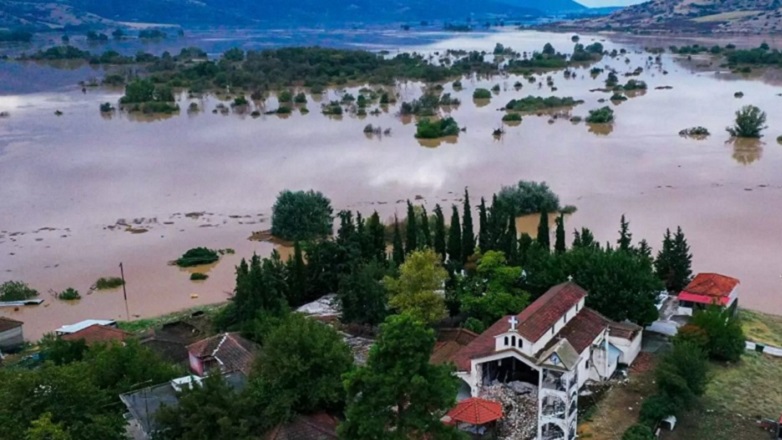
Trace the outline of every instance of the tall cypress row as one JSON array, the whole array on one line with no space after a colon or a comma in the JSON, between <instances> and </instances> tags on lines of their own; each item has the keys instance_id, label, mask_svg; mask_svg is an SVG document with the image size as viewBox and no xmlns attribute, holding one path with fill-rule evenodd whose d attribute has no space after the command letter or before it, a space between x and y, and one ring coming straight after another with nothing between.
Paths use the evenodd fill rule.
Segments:
<instances>
[{"instance_id":1,"label":"tall cypress row","mask_svg":"<svg viewBox=\"0 0 782 440\"><path fill-rule=\"evenodd\" d=\"M487 216L485 201L482 196L481 201L479 208L479 236L478 245L480 249L484 253L489 250L489 234Z\"/></svg>"},{"instance_id":2,"label":"tall cypress row","mask_svg":"<svg viewBox=\"0 0 782 440\"><path fill-rule=\"evenodd\" d=\"M405 248L408 253L415 251L418 247L418 230L414 207L408 199L407 204L406 233L406 239Z\"/></svg>"},{"instance_id":3,"label":"tall cypress row","mask_svg":"<svg viewBox=\"0 0 782 440\"><path fill-rule=\"evenodd\" d=\"M519 257L518 252L518 241L516 225L515 218L509 215L508 222L508 226L506 234L506 242L504 251L506 255L508 263L511 265L517 265Z\"/></svg>"},{"instance_id":4,"label":"tall cypress row","mask_svg":"<svg viewBox=\"0 0 782 440\"><path fill-rule=\"evenodd\" d=\"M546 250L550 250L550 237L548 216L548 212L544 210L541 213L538 228L537 242L541 245L542 248Z\"/></svg>"},{"instance_id":5,"label":"tall cypress row","mask_svg":"<svg viewBox=\"0 0 782 440\"><path fill-rule=\"evenodd\" d=\"M428 248L432 247L432 238L430 229L429 222L428 214L426 208L422 205L421 226L421 238L422 240L421 247L425 247Z\"/></svg>"},{"instance_id":6,"label":"tall cypress row","mask_svg":"<svg viewBox=\"0 0 782 440\"><path fill-rule=\"evenodd\" d=\"M475 250L475 238L468 190L465 188L462 222L462 262L466 262L467 258L474 254Z\"/></svg>"},{"instance_id":7,"label":"tall cypress row","mask_svg":"<svg viewBox=\"0 0 782 440\"><path fill-rule=\"evenodd\" d=\"M458 210L456 206L452 204L452 212L451 221L449 226L449 230L447 248L449 262L450 261L462 263L462 240L460 222Z\"/></svg>"},{"instance_id":8,"label":"tall cypress row","mask_svg":"<svg viewBox=\"0 0 782 440\"><path fill-rule=\"evenodd\" d=\"M371 255L380 262L385 262L387 258L386 242L385 237L385 229L379 218L377 211L374 211L368 220L366 228L370 244L371 242Z\"/></svg>"},{"instance_id":9,"label":"tall cypress row","mask_svg":"<svg viewBox=\"0 0 782 440\"><path fill-rule=\"evenodd\" d=\"M403 246L399 224L397 217L395 215L394 222L393 245L392 256L394 263L398 266L403 263L405 258L405 254Z\"/></svg>"},{"instance_id":10,"label":"tall cypress row","mask_svg":"<svg viewBox=\"0 0 782 440\"><path fill-rule=\"evenodd\" d=\"M566 250L566 236L564 224L564 216L565 215L561 214L557 217L556 222L555 245L555 252L562 255Z\"/></svg>"},{"instance_id":11,"label":"tall cypress row","mask_svg":"<svg viewBox=\"0 0 782 440\"><path fill-rule=\"evenodd\" d=\"M435 215L434 244L434 249L440 256L442 261L444 261L447 255L446 246L446 237L444 215L439 204L437 204L434 211Z\"/></svg>"}]
</instances>

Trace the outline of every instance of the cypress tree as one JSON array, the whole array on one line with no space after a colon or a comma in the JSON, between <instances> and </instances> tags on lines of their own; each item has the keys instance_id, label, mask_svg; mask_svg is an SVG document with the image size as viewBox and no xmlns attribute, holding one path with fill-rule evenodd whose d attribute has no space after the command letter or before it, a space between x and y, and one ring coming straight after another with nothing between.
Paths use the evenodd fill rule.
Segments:
<instances>
[{"instance_id":1,"label":"cypress tree","mask_svg":"<svg viewBox=\"0 0 782 440\"><path fill-rule=\"evenodd\" d=\"M288 262L288 282L289 286L288 293L288 301L291 306L296 307L302 304L307 292L307 288L306 284L307 280L306 265L304 262L300 244L297 240L294 244L294 253Z\"/></svg>"},{"instance_id":2,"label":"cypress tree","mask_svg":"<svg viewBox=\"0 0 782 440\"><path fill-rule=\"evenodd\" d=\"M673 241L670 229L666 229L663 240L662 246L656 257L654 264L657 276L665 283L666 287L669 291L672 291L670 279L672 278L672 267L673 245Z\"/></svg>"},{"instance_id":3,"label":"cypress tree","mask_svg":"<svg viewBox=\"0 0 782 440\"><path fill-rule=\"evenodd\" d=\"M337 235L337 242L343 245L346 245L352 240L355 233L355 225L353 219L352 212L347 210L342 210L337 214L340 220L340 224Z\"/></svg>"},{"instance_id":4,"label":"cypress tree","mask_svg":"<svg viewBox=\"0 0 782 440\"><path fill-rule=\"evenodd\" d=\"M422 205L421 228L421 236L422 242L421 246L427 248L432 248L432 238L430 229L429 222L428 214L426 208Z\"/></svg>"},{"instance_id":5,"label":"cypress tree","mask_svg":"<svg viewBox=\"0 0 782 440\"><path fill-rule=\"evenodd\" d=\"M466 262L467 258L473 255L475 251L475 239L468 191L465 187L465 193L463 209L462 224L462 262Z\"/></svg>"},{"instance_id":6,"label":"cypress tree","mask_svg":"<svg viewBox=\"0 0 782 440\"><path fill-rule=\"evenodd\" d=\"M541 212L540 219L538 227L537 242L541 245L542 248L548 251L550 250L550 236L548 218L548 212L544 210Z\"/></svg>"},{"instance_id":7,"label":"cypress tree","mask_svg":"<svg viewBox=\"0 0 782 440\"><path fill-rule=\"evenodd\" d=\"M489 235L487 215L485 201L482 196L481 201L479 208L479 236L478 245L480 249L484 253L489 250Z\"/></svg>"},{"instance_id":8,"label":"cypress tree","mask_svg":"<svg viewBox=\"0 0 782 440\"><path fill-rule=\"evenodd\" d=\"M392 246L393 246L392 256L394 263L398 266L404 262L405 254L402 241L401 234L399 227L399 223L397 218L395 215L394 222L393 242Z\"/></svg>"},{"instance_id":9,"label":"cypress tree","mask_svg":"<svg viewBox=\"0 0 782 440\"><path fill-rule=\"evenodd\" d=\"M517 231L514 217L510 216L508 219L508 225L505 242L506 242L503 251L505 252L507 259L509 265L514 266L518 264L518 242Z\"/></svg>"},{"instance_id":10,"label":"cypress tree","mask_svg":"<svg viewBox=\"0 0 782 440\"><path fill-rule=\"evenodd\" d=\"M385 261L387 257L385 234L385 229L380 221L378 212L375 210L368 220L366 228L371 250L370 255L374 258L381 262Z\"/></svg>"},{"instance_id":11,"label":"cypress tree","mask_svg":"<svg viewBox=\"0 0 782 440\"><path fill-rule=\"evenodd\" d=\"M555 252L562 255L566 250L566 237L564 225L564 216L565 215L561 214L557 217L556 222L555 245Z\"/></svg>"},{"instance_id":12,"label":"cypress tree","mask_svg":"<svg viewBox=\"0 0 782 440\"><path fill-rule=\"evenodd\" d=\"M639 243L637 250L638 255L650 262L654 261L653 260L652 255L652 250L645 239L642 239Z\"/></svg>"},{"instance_id":13,"label":"cypress tree","mask_svg":"<svg viewBox=\"0 0 782 440\"><path fill-rule=\"evenodd\" d=\"M435 215L434 244L434 249L440 256L442 261L444 261L446 257L446 239L444 215L439 204L437 204L434 211Z\"/></svg>"},{"instance_id":14,"label":"cypress tree","mask_svg":"<svg viewBox=\"0 0 782 440\"><path fill-rule=\"evenodd\" d=\"M407 203L406 236L406 241L405 246L406 252L410 253L418 249L418 230L414 207L408 199Z\"/></svg>"},{"instance_id":15,"label":"cypress tree","mask_svg":"<svg viewBox=\"0 0 782 440\"><path fill-rule=\"evenodd\" d=\"M518 263L523 266L526 265L529 251L533 243L533 239L531 237L528 233L522 233L518 241Z\"/></svg>"},{"instance_id":16,"label":"cypress tree","mask_svg":"<svg viewBox=\"0 0 782 440\"><path fill-rule=\"evenodd\" d=\"M456 206L452 204L452 215L449 227L449 231L447 247L448 257L449 261L462 263L462 243L461 230L458 210Z\"/></svg>"},{"instance_id":17,"label":"cypress tree","mask_svg":"<svg viewBox=\"0 0 782 440\"><path fill-rule=\"evenodd\" d=\"M681 227L679 226L674 236L673 242L674 254L673 267L675 275L674 286L675 291L682 291L691 280L692 274L691 266L692 262L692 254L690 253L690 249Z\"/></svg>"},{"instance_id":18,"label":"cypress tree","mask_svg":"<svg viewBox=\"0 0 782 440\"><path fill-rule=\"evenodd\" d=\"M574 230L574 240L572 246L574 248L578 248L599 247L595 241L594 236L589 228L582 227L581 231Z\"/></svg>"},{"instance_id":19,"label":"cypress tree","mask_svg":"<svg viewBox=\"0 0 782 440\"><path fill-rule=\"evenodd\" d=\"M631 244L632 240L632 235L629 231L629 222L627 222L624 214L622 214L620 222L620 228L619 232L620 236L617 242L619 246L619 250L624 251L630 251L632 248Z\"/></svg>"}]
</instances>

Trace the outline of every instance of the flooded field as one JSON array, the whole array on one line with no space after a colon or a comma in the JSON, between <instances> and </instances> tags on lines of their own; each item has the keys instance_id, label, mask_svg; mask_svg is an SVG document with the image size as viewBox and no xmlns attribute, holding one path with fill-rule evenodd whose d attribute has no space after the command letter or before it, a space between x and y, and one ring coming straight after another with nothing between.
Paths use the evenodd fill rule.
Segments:
<instances>
[{"instance_id":1,"label":"flooded field","mask_svg":"<svg viewBox=\"0 0 782 440\"><path fill-rule=\"evenodd\" d=\"M782 85L774 71L738 78L704 58L687 62L665 53L660 64L651 62L641 48L668 44L582 35L581 43L601 40L607 50L626 48L629 54L601 60L596 66L611 65L623 74L641 66L649 90L618 104L597 102L611 94L592 90L603 87L606 73L592 79L586 66L567 79L560 70L551 74L556 92L546 85L546 75L537 76L534 84L521 77L464 78L462 91L444 83L444 90L462 101L448 112L467 132L440 144L415 140L415 120L399 118L399 103L420 96L422 85L410 82L397 85L398 103L374 115L331 118L320 113L320 104L338 98L346 90L330 90L324 96L307 95L309 112L282 116L212 113L221 100L211 96L198 101L180 97L181 114L147 119L117 113L106 117L97 110L101 102L117 102L123 91L98 88L82 93L76 82L101 73L87 66L66 71L9 62L0 63L0 111L11 115L0 120L0 281L23 279L41 292L45 305L17 310L0 308L0 315L25 321L25 336L32 340L63 324L87 318L128 319L121 290L94 292L73 305L55 300L50 293L72 286L83 293L101 276L118 276L120 261L126 270L129 318L152 316L198 305L225 301L233 287L233 268L243 256L269 253L276 245L248 240L252 232L269 228L270 208L281 189L317 189L331 198L335 209L377 210L383 219L405 212L404 200L420 196L429 209L458 203L465 186L475 201L521 179L548 182L565 203L579 208L567 221L568 230L588 226L600 241L616 241L620 215L627 214L635 241L645 238L657 249L667 228L682 225L694 255L693 270L721 272L742 279L741 304L768 312L782 313L782 172L782 147L775 139L782 134ZM498 42L517 51L540 50L547 41L563 53L572 50L570 35L526 32L429 36L419 41L374 41L367 48L434 52L455 49L491 51ZM503 125L501 108L510 100L530 96L570 96L585 101L570 112L578 117L606 104L614 108L616 120L611 126L592 126L546 115L525 115L519 126ZM769 128L761 142L729 144L725 127L732 123L735 110L750 103L768 112ZM196 245L237 250L209 269L208 281L190 282L188 272L166 264ZM700 125L713 133L705 141L678 137L679 130ZM488 103L472 101L474 88L501 86ZM391 130L389 135L366 135L363 131L367 124ZM278 101L270 96L259 111L276 109ZM519 221L534 230L537 218ZM502 126L506 133L498 139L491 133ZM187 112L191 100L202 110Z\"/></svg>"}]
</instances>

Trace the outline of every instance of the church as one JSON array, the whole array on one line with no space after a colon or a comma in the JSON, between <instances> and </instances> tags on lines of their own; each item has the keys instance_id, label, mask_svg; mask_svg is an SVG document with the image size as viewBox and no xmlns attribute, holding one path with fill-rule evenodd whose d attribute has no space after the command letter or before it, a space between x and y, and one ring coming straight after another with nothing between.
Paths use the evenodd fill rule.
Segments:
<instances>
[{"instance_id":1,"label":"church","mask_svg":"<svg viewBox=\"0 0 782 440\"><path fill-rule=\"evenodd\" d=\"M456 366L456 375L463 381L464 395L479 397L483 388L491 385L515 383L530 388L537 397L537 440L575 440L579 390L588 382L600 382L610 379L619 365L631 365L640 351L643 328L629 323L616 323L584 305L587 291L570 281L551 288L519 314L503 317L484 332L453 354L450 359Z\"/></svg>"}]
</instances>

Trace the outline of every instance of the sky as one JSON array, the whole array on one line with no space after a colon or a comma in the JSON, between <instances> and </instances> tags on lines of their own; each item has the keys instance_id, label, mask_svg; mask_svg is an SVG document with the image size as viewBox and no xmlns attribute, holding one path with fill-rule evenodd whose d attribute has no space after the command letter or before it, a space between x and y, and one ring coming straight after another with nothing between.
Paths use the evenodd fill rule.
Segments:
<instances>
[{"instance_id":1,"label":"sky","mask_svg":"<svg viewBox=\"0 0 782 440\"><path fill-rule=\"evenodd\" d=\"M634 4L641 3L646 0L575 0L582 4L589 7L619 6L625 6Z\"/></svg>"}]
</instances>

